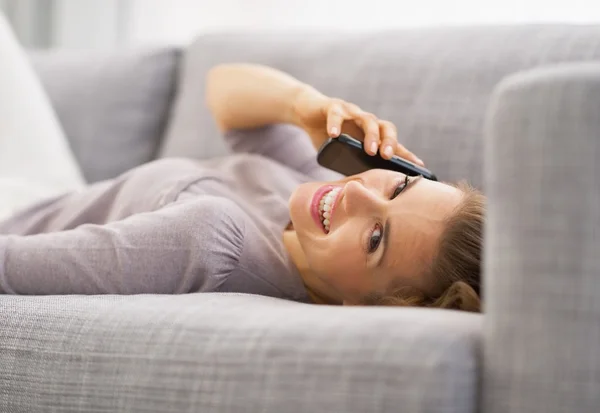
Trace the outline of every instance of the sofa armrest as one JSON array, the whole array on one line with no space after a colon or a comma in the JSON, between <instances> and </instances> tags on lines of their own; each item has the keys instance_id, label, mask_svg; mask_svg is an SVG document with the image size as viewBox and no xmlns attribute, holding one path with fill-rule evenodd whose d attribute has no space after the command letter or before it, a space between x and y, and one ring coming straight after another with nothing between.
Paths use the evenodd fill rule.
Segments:
<instances>
[{"instance_id":1,"label":"sofa armrest","mask_svg":"<svg viewBox=\"0 0 600 413\"><path fill-rule=\"evenodd\" d=\"M489 197L489 211L485 239L484 297L485 301L483 406L485 412L598 412L600 408L600 252L600 64L570 64L534 70L515 75L502 82L495 91L487 119L486 140L486 187Z\"/></svg>"},{"instance_id":2,"label":"sofa armrest","mask_svg":"<svg viewBox=\"0 0 600 413\"><path fill-rule=\"evenodd\" d=\"M238 294L198 293L181 295L0 297L0 412L28 412L71 411L84 412L115 411L132 413L175 412L230 413L253 412L275 413L290 412L340 412L475 413L480 354L481 315L442 310L321 306L291 302L267 297Z\"/></svg>"}]
</instances>

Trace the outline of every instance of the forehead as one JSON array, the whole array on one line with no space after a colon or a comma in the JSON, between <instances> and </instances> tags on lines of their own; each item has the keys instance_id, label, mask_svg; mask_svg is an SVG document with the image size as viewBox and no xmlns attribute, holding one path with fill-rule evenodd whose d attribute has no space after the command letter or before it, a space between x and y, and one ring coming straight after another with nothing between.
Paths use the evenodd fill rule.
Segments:
<instances>
[{"instance_id":1,"label":"forehead","mask_svg":"<svg viewBox=\"0 0 600 413\"><path fill-rule=\"evenodd\" d=\"M401 193L390 205L387 218L390 222L389 259L385 266L400 276L405 276L421 274L425 271L427 265L432 262L436 252L440 237L445 227L445 222L455 208L460 204L462 197L462 192L453 186L420 178L405 193Z\"/></svg>"},{"instance_id":2,"label":"forehead","mask_svg":"<svg viewBox=\"0 0 600 413\"><path fill-rule=\"evenodd\" d=\"M407 191L402 203L405 208L410 205L417 204L422 208L426 208L428 212L448 216L460 203L463 194L461 190L451 185L444 183L430 180L422 178L418 178L418 182L415 182L410 191Z\"/></svg>"}]
</instances>

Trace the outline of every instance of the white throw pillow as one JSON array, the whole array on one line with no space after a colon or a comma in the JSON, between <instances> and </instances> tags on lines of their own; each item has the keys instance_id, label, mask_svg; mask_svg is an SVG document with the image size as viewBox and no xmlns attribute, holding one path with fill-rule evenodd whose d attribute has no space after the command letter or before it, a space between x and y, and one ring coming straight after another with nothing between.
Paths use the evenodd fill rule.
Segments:
<instances>
[{"instance_id":1,"label":"white throw pillow","mask_svg":"<svg viewBox=\"0 0 600 413\"><path fill-rule=\"evenodd\" d=\"M81 172L49 100L37 76L16 39L6 19L0 11L0 219L26 205L46 197L81 188L85 183Z\"/></svg>"}]
</instances>

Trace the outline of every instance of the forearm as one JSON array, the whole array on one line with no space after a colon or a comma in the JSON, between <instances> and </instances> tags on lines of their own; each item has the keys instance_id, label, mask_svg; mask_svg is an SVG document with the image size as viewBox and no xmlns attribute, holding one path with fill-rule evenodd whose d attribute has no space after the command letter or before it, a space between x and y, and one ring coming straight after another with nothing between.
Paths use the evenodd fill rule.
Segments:
<instances>
[{"instance_id":1,"label":"forearm","mask_svg":"<svg viewBox=\"0 0 600 413\"><path fill-rule=\"evenodd\" d=\"M396 128L391 122L379 119L374 114L364 111L357 105L338 98L328 97L309 85L303 83L289 75L269 67L249 64L230 64L218 66L212 69L207 76L206 96L207 104L218 126L222 132L233 129L248 129L275 124L290 124L303 128L315 149L319 149L327 139L338 136L340 132L347 133L363 142L365 150L369 155L374 155L381 149L382 156L388 159L394 154L421 165L422 161L398 142Z\"/></svg>"},{"instance_id":2,"label":"forearm","mask_svg":"<svg viewBox=\"0 0 600 413\"><path fill-rule=\"evenodd\" d=\"M294 107L297 97L302 94L313 94L316 100L326 97L310 86L281 71L264 66L249 64L226 64L217 66L210 71L207 77L206 100L209 107L218 126L222 130L251 128L276 123L287 123L300 126L298 117Z\"/></svg>"}]
</instances>

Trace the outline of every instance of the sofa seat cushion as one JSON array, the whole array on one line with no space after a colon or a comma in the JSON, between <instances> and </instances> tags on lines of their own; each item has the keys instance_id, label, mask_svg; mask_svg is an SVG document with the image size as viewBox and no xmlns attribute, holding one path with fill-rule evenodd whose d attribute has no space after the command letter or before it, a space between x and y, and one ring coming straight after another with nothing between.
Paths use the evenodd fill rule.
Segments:
<instances>
[{"instance_id":1,"label":"sofa seat cushion","mask_svg":"<svg viewBox=\"0 0 600 413\"><path fill-rule=\"evenodd\" d=\"M236 412L426 412L467 413L475 411L479 375L482 316L454 311L416 308L383 308L318 306L244 294L198 293L182 295L0 297L1 388L0 411L79 411L175 412L196 411L221 413Z\"/></svg>"}]
</instances>

